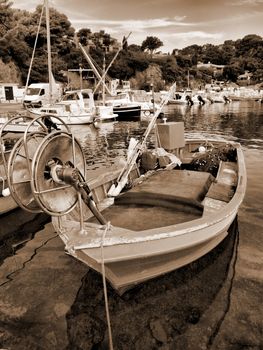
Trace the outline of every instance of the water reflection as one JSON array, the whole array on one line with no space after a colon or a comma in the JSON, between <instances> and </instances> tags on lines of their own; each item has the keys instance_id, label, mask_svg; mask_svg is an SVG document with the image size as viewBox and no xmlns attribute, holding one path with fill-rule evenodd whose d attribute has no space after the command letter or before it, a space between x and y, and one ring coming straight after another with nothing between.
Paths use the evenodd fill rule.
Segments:
<instances>
[{"instance_id":1,"label":"water reflection","mask_svg":"<svg viewBox=\"0 0 263 350\"><path fill-rule=\"evenodd\" d=\"M227 104L220 103L208 104L201 106L195 105L191 107L184 106L170 105L166 107L166 115L168 121L183 121L185 126L186 135L189 137L194 137L221 138L238 141L245 147L263 149L263 105L258 102L234 102ZM84 149L89 169L96 169L102 166L109 166L116 162L121 158L126 157L126 150L131 137L140 138L143 134L148 124L147 121L128 122L120 121L116 122L101 123L98 127L93 126L74 126L73 128ZM149 142L154 144L154 132L149 136Z\"/></svg>"},{"instance_id":2,"label":"water reflection","mask_svg":"<svg viewBox=\"0 0 263 350\"><path fill-rule=\"evenodd\" d=\"M263 107L261 103L257 102L234 102L229 104L217 103L201 106L186 107L182 106L176 106L176 108L169 107L169 120L184 121L186 131L192 131L203 132L221 135L225 138L238 141L247 146L256 146L262 148L263 122Z\"/></svg>"}]
</instances>

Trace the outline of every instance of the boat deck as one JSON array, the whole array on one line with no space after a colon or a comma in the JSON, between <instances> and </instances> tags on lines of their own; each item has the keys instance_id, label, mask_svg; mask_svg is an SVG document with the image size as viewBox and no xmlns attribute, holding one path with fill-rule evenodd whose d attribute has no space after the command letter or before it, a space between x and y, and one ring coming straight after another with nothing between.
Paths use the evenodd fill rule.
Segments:
<instances>
[{"instance_id":1,"label":"boat deck","mask_svg":"<svg viewBox=\"0 0 263 350\"><path fill-rule=\"evenodd\" d=\"M201 217L203 213L203 206L201 202L205 196L214 180L213 176L206 172L201 172L185 170L174 170L170 171L160 170L145 181L143 181L137 186L122 194L115 199L115 204L103 210L102 214L113 226L120 227L134 231L138 231L166 226L172 225L196 219ZM89 222L96 222L96 218L91 218Z\"/></svg>"}]
</instances>

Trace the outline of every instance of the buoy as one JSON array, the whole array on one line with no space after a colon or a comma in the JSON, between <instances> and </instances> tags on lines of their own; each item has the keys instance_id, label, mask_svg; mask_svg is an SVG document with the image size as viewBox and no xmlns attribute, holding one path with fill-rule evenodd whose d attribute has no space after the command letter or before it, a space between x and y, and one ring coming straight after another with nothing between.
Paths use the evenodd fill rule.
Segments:
<instances>
[{"instance_id":1,"label":"buoy","mask_svg":"<svg viewBox=\"0 0 263 350\"><path fill-rule=\"evenodd\" d=\"M198 149L200 153L202 153L206 152L206 148L204 146L200 146Z\"/></svg>"},{"instance_id":2,"label":"buoy","mask_svg":"<svg viewBox=\"0 0 263 350\"><path fill-rule=\"evenodd\" d=\"M10 196L10 192L9 188L6 188L2 190L2 193L3 197L7 197Z\"/></svg>"}]
</instances>

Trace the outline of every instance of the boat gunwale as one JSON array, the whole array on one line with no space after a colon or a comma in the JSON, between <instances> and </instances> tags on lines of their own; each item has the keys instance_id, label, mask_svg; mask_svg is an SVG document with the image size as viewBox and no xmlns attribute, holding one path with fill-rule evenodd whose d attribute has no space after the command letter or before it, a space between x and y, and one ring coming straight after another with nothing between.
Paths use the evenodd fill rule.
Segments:
<instances>
[{"instance_id":1,"label":"boat gunwale","mask_svg":"<svg viewBox=\"0 0 263 350\"><path fill-rule=\"evenodd\" d=\"M107 257L107 251L110 251L113 247L118 250L121 250L124 245L135 245L139 243L168 239L174 239L179 236L195 234L197 232L219 224L229 218L234 219L237 213L239 207L245 195L246 180L246 172L243 154L240 143L230 142L223 140L206 140L198 139L194 140L190 139L186 143L198 143L206 141L211 142L216 142L222 144L230 144L234 145L237 151L238 177L238 181L235 193L232 199L225 206L214 213L211 213L209 217L202 217L191 221L164 227L139 231L126 230L118 227L118 235L121 240L117 241L117 236L113 237L106 237L103 243L105 258L105 262L116 262L123 259L117 253L114 258ZM73 249L79 249L92 251L101 248L101 238L93 247L89 246L76 247ZM209 239L211 239L219 233L217 231L215 234L210 236ZM203 241L192 242L194 245L199 244ZM172 247L170 252L177 250L177 247ZM126 232L128 239L124 240L123 237ZM158 252L154 252L150 255L160 254L160 249ZM139 255L134 255L132 259L138 259ZM103 226L97 224L97 228L103 229ZM188 242L187 247L190 247ZM167 254L167 247L165 251Z\"/></svg>"}]
</instances>

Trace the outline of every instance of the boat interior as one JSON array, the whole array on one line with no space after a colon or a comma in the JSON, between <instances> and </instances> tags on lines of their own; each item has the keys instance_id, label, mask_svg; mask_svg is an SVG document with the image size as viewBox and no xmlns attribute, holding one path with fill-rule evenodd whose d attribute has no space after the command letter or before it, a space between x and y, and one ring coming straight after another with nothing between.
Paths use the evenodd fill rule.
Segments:
<instances>
[{"instance_id":1,"label":"boat interior","mask_svg":"<svg viewBox=\"0 0 263 350\"><path fill-rule=\"evenodd\" d=\"M182 164L171 171L161 167L157 170L146 170L148 164L141 164L145 168L140 170L146 173L136 179L136 172L138 175L138 170L133 172L133 176L125 190L115 198L114 204L102 210L102 214L113 226L125 228L127 230L138 231L173 225L197 219L223 207L230 201L234 194L237 183L237 174L236 151L230 147L214 147L205 152L200 153L193 145L181 150ZM94 198L97 203L101 202L99 186L93 189ZM96 217L88 218L88 222L96 222Z\"/></svg>"}]
</instances>

